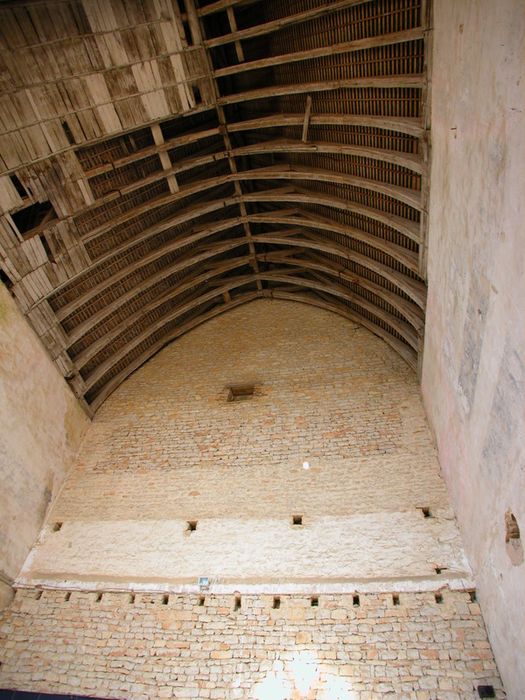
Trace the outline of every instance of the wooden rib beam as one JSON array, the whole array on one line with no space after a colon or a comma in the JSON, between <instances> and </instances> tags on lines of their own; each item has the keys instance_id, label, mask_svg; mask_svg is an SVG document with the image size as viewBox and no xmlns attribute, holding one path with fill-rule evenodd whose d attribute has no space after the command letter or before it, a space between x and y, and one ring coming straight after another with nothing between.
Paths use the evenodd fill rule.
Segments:
<instances>
[{"instance_id":1,"label":"wooden rib beam","mask_svg":"<svg viewBox=\"0 0 525 700\"><path fill-rule=\"evenodd\" d=\"M280 65L354 52L362 50L423 39L425 30L421 27L411 29L352 41L333 44L311 49L274 56L217 69L213 72L217 78L238 74L242 72L272 67Z\"/></svg>"},{"instance_id":2,"label":"wooden rib beam","mask_svg":"<svg viewBox=\"0 0 525 700\"><path fill-rule=\"evenodd\" d=\"M273 262L304 269L320 271L336 278L356 285L373 293L394 308L417 331L421 330L423 323L423 315L416 305L338 264L320 255L313 258L294 257L297 253L297 249L287 249L271 253L257 253L258 261ZM175 287L129 316L73 358L75 365L80 368L117 336L145 314L191 287L210 280L230 270L250 262L249 255L216 263L197 276L193 271L189 279L181 280ZM116 299L74 330L75 339L70 337L70 345L125 303L171 274L223 253L229 248L240 247L245 242L241 238L233 243L216 245L200 254L191 257L160 271L120 297Z\"/></svg>"},{"instance_id":3,"label":"wooden rib beam","mask_svg":"<svg viewBox=\"0 0 525 700\"><path fill-rule=\"evenodd\" d=\"M308 213L292 214L285 216L278 212L269 212L250 215L250 221L260 223L283 224L316 229L338 233L349 238L360 241L386 254L411 271L417 272L417 254L404 248L373 235L331 220ZM260 237L255 235L256 240Z\"/></svg>"},{"instance_id":4,"label":"wooden rib beam","mask_svg":"<svg viewBox=\"0 0 525 700\"><path fill-rule=\"evenodd\" d=\"M371 207L352 202L343 198L310 191L305 188L295 187L290 191L279 188L274 191L268 190L250 195L246 195L246 201L269 202L286 202L292 204L315 204L361 215L379 222L397 231L416 243L418 242L418 227L416 223L390 213Z\"/></svg>"},{"instance_id":5,"label":"wooden rib beam","mask_svg":"<svg viewBox=\"0 0 525 700\"><path fill-rule=\"evenodd\" d=\"M172 217L165 219L130 238L123 243L93 260L92 264L54 288L52 292L42 297L39 301L53 296L76 281L81 276L137 245L156 235L173 227L238 202L238 195L216 200L208 200L201 204L182 210ZM302 192L285 194L281 189L279 192L264 192L258 193L258 199L254 200L251 195L245 195L246 201L287 201L292 200L322 204L355 212L379 221L391 227L412 238L417 232L413 223L373 208L357 204L348 205L344 202L328 196L312 195ZM91 231L85 240L110 232L112 225L101 230ZM360 235L369 236L370 246L381 239L361 232ZM242 223L242 217L228 220L231 226Z\"/></svg>"},{"instance_id":6,"label":"wooden rib beam","mask_svg":"<svg viewBox=\"0 0 525 700\"><path fill-rule=\"evenodd\" d=\"M355 126L394 131L420 138L423 133L423 128L419 119L413 118L378 117L374 116L357 115L320 114L311 116L310 124L316 126ZM165 140L163 144L148 146L106 164L96 166L85 171L86 177L91 178L95 176L129 164L166 150L170 150L195 143L213 136L220 136L220 128L217 126L185 134ZM304 114L278 114L229 123L228 127L230 133L285 127L302 126L304 119Z\"/></svg>"},{"instance_id":7,"label":"wooden rib beam","mask_svg":"<svg viewBox=\"0 0 525 700\"><path fill-rule=\"evenodd\" d=\"M245 303L252 301L260 296L259 291L255 291L246 293L235 298L228 302L218 306L184 323L165 337L161 339L145 350L139 357L134 360L122 370L105 385L90 404L91 410L96 411L106 399L126 378L160 350L167 344L173 340L199 325L214 317Z\"/></svg>"},{"instance_id":8,"label":"wooden rib beam","mask_svg":"<svg viewBox=\"0 0 525 700\"><path fill-rule=\"evenodd\" d=\"M382 309L376 307L360 297L334 283L320 283L310 279L284 274L280 271L275 272L253 273L229 279L225 284L175 308L157 320L115 352L88 375L85 379L85 384L88 390L93 386L119 362L138 345L146 341L150 336L168 323L195 306L222 295L225 290L230 291L236 288L256 281L256 276L263 280L284 282L306 287L315 290L320 290L344 299L367 310L395 330L411 345L414 341L417 347L417 337L411 327Z\"/></svg>"},{"instance_id":9,"label":"wooden rib beam","mask_svg":"<svg viewBox=\"0 0 525 700\"><path fill-rule=\"evenodd\" d=\"M362 242L385 253L413 271L417 266L417 255L402 247L373 235L329 219L322 218L309 213L303 216L296 210L277 210L261 214L253 214L246 217L250 222L283 224L338 232L345 236ZM55 311L58 319L62 320L86 303L89 299L103 291L141 265L146 264L166 254L201 240L221 231L243 224L243 217L239 216L206 226L179 238L163 248L162 252L154 251L140 261L134 261L127 267L94 286L85 293ZM140 237L129 241L114 249L104 257L82 272L83 276L89 269L94 270L101 264L152 236L188 220L188 210L160 223L140 234ZM206 203L204 213L221 208L225 201L220 199L217 203ZM191 215L194 219L202 213L202 208L192 208ZM41 301L57 293L56 287L48 296L42 297ZM280 198L285 200L289 195L281 194ZM75 281L68 280L64 287Z\"/></svg>"},{"instance_id":10,"label":"wooden rib beam","mask_svg":"<svg viewBox=\"0 0 525 700\"><path fill-rule=\"evenodd\" d=\"M82 235L81 239L85 242L106 234L114 227L127 222L145 213L183 199L226 184L241 180L245 181L254 180L305 180L320 181L364 189L392 198L407 204L416 210L420 205L420 192L376 181L333 172L329 170L304 168L285 165L258 168L216 176L181 187L178 192L156 198L133 208ZM419 240L419 227L412 222L398 217L391 217L393 222L406 221L401 232L413 240ZM355 205L364 207L373 213L379 210L363 205ZM382 216L389 218L389 214L382 212ZM397 228L396 224L392 223L392 227Z\"/></svg>"},{"instance_id":11,"label":"wooden rib beam","mask_svg":"<svg viewBox=\"0 0 525 700\"><path fill-rule=\"evenodd\" d=\"M246 244L244 236L235 239L198 248L189 255L176 260L173 264L163 267L154 274L141 281L126 292L114 299L108 304L75 327L68 335L68 347L70 347L105 319L135 297L167 277L219 255L220 255ZM141 259L140 266L131 265L118 273L118 281L122 279L151 262L151 259L144 263ZM169 244L166 248L168 253L164 248L151 254L151 258L158 260L170 252L173 244ZM115 284L115 280L112 280L110 285L106 288Z\"/></svg>"},{"instance_id":12,"label":"wooden rib beam","mask_svg":"<svg viewBox=\"0 0 525 700\"><path fill-rule=\"evenodd\" d=\"M255 235L254 239L256 243L291 246L308 249L337 256L343 259L351 261L379 275L401 290L417 304L421 309L425 309L426 289L422 283L375 260L345 247L332 241L327 240L311 232L303 232L301 237L294 235L284 235L281 231Z\"/></svg>"},{"instance_id":13,"label":"wooden rib beam","mask_svg":"<svg viewBox=\"0 0 525 700\"><path fill-rule=\"evenodd\" d=\"M238 178L250 180L283 180L304 180L316 182L324 182L364 189L395 199L419 211L421 207L421 195L419 191L364 178L336 172L320 168L286 165L276 165L267 167L256 168L238 173ZM419 238L419 227L415 227L418 233L414 233L414 240Z\"/></svg>"},{"instance_id":14,"label":"wooden rib beam","mask_svg":"<svg viewBox=\"0 0 525 700\"><path fill-rule=\"evenodd\" d=\"M181 280L171 289L143 306L119 323L73 358L76 367L81 368L99 352L136 322L163 304L190 289L202 285L206 287L209 280L250 263L251 255L245 255L233 259L223 260L212 266L207 266L205 270L197 274L192 273Z\"/></svg>"},{"instance_id":15,"label":"wooden rib beam","mask_svg":"<svg viewBox=\"0 0 525 700\"><path fill-rule=\"evenodd\" d=\"M166 178L168 182L178 174L204 165L216 163L226 159L257 154L266 155L277 153L329 154L362 157L377 161L386 162L405 167L417 173L421 173L423 169L422 160L417 156L394 151L335 143L325 142L307 142L290 139L278 139L265 141L227 150L220 150L209 153L200 153L191 157L179 160L176 165L172 165L152 173L145 177L123 186L93 201L92 210L111 202L120 196L125 195ZM413 205L421 209L419 190L407 188L400 189L412 194ZM172 194L181 191L177 184L177 189L169 187ZM355 181L367 180L360 177L355 177ZM158 155L167 155L164 151ZM338 175L348 178L353 176ZM368 181L381 183L372 179ZM89 210L85 208L82 213ZM114 173L118 174L117 168Z\"/></svg>"},{"instance_id":16,"label":"wooden rib beam","mask_svg":"<svg viewBox=\"0 0 525 700\"><path fill-rule=\"evenodd\" d=\"M291 25L306 22L356 5L368 3L371 0L335 0L335 2L328 3L319 7L284 17L252 27L208 40L204 43L208 47L214 47L237 41L264 35L277 31ZM235 3L229 2L223 9ZM200 10L200 16L204 15L203 9Z\"/></svg>"},{"instance_id":17,"label":"wooden rib beam","mask_svg":"<svg viewBox=\"0 0 525 700\"><path fill-rule=\"evenodd\" d=\"M257 253L260 261L289 265L322 272L346 281L372 293L393 307L419 332L424 326L424 318L421 309L414 303L398 295L339 264L321 255L315 255L308 251L306 256L296 257L297 252L293 248L270 253Z\"/></svg>"},{"instance_id":18,"label":"wooden rib beam","mask_svg":"<svg viewBox=\"0 0 525 700\"><path fill-rule=\"evenodd\" d=\"M376 88L380 89L391 88L413 88L422 89L425 83L425 78L423 74L402 74L398 75L321 81L319 82L295 83L254 89L222 96L218 100L218 104L222 106L262 99L271 99L278 97L296 94L303 94L329 92L345 89Z\"/></svg>"},{"instance_id":19,"label":"wooden rib beam","mask_svg":"<svg viewBox=\"0 0 525 700\"><path fill-rule=\"evenodd\" d=\"M69 334L68 346L72 345L104 319L133 297L145 291L164 277L243 245L243 238L230 240L200 247L189 255L160 270L152 276L140 281L132 289L113 300L110 304L97 312L74 328ZM414 283L407 277L367 257L331 242L306 241L302 239L297 247L309 248L334 255L354 262L382 277L412 297L415 296L421 306L423 306L418 288L414 289ZM113 286L134 272L182 247L180 242L171 242L142 259L139 264L133 263L81 295L68 305L61 308L56 315L63 319L88 303L90 299ZM271 239L261 236L254 238L254 242L269 242L275 245L296 245L297 241L281 234L280 238L270 233ZM398 302L390 298L390 302L402 312ZM257 259L266 259L267 254L257 253ZM300 229L290 229L289 233L297 235ZM362 278L360 284L365 287L368 283Z\"/></svg>"}]
</instances>

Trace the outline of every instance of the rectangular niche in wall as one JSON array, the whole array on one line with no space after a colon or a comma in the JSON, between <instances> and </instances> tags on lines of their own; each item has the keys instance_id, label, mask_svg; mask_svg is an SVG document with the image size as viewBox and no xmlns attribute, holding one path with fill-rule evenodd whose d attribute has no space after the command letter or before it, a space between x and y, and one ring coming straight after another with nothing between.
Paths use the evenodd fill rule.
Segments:
<instances>
[{"instance_id":1,"label":"rectangular niche in wall","mask_svg":"<svg viewBox=\"0 0 525 700\"><path fill-rule=\"evenodd\" d=\"M230 385L228 393L228 401L240 401L247 400L253 398L255 390L255 386L252 384L246 384L242 385Z\"/></svg>"}]
</instances>

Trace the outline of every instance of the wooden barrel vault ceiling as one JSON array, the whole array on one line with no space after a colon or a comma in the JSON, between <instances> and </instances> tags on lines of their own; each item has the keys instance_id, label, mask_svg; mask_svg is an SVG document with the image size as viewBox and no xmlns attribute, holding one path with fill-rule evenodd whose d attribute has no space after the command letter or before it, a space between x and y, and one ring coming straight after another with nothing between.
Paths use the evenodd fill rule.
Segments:
<instances>
[{"instance_id":1,"label":"wooden barrel vault ceiling","mask_svg":"<svg viewBox=\"0 0 525 700\"><path fill-rule=\"evenodd\" d=\"M3 279L59 369L87 409L93 412L126 377L166 344L207 319L258 297L293 300L328 309L360 324L385 340L415 369L422 346L425 300L425 241L429 148L429 6L425 0L94 0L33 1L0 3L1 60L0 143L0 263Z\"/></svg>"}]
</instances>

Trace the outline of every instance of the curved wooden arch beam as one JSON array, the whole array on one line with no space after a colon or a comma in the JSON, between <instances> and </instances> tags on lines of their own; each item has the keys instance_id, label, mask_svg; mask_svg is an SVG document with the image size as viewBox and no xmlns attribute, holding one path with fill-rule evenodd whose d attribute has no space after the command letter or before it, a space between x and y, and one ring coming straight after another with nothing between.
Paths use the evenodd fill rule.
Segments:
<instances>
[{"instance_id":1,"label":"curved wooden arch beam","mask_svg":"<svg viewBox=\"0 0 525 700\"><path fill-rule=\"evenodd\" d=\"M422 171L422 165L417 157L390 151L385 155L380 149L371 149L340 144L280 140L280 141L266 142L230 150L221 150L196 156L182 160L176 165L164 170L159 170L144 178L119 188L118 195L113 192L95 201L92 208L100 207L118 198L170 177L192 169L238 156L279 153L300 153L350 155L356 155L394 164L403 164L417 172ZM418 190L320 168L282 164L266 167L261 167L199 181L193 182L178 190L171 201L183 198L224 183L255 179L268 179L263 176L270 168L283 173L278 179L296 179L317 180L372 190L403 202L416 209L421 211L421 192ZM302 177L292 174L296 172L302 173ZM292 173L286 176L286 172ZM248 175L254 173L253 177Z\"/></svg>"},{"instance_id":2,"label":"curved wooden arch beam","mask_svg":"<svg viewBox=\"0 0 525 700\"><path fill-rule=\"evenodd\" d=\"M413 326L416 331L421 331L424 325L424 317L422 311L416 304L361 276L327 258L322 255L315 255L308 251L308 257L296 256L299 251L291 248L276 252L258 254L259 261L302 267L308 270L316 270L355 284L359 287L372 293L393 307Z\"/></svg>"},{"instance_id":3,"label":"curved wooden arch beam","mask_svg":"<svg viewBox=\"0 0 525 700\"><path fill-rule=\"evenodd\" d=\"M215 70L214 74L217 79L253 70L263 69L280 65L304 61L324 57L350 53L358 51L412 41L419 40L424 37L424 30L421 26L412 29L384 34L376 36L314 48L303 51L294 52L236 64Z\"/></svg>"},{"instance_id":4,"label":"curved wooden arch beam","mask_svg":"<svg viewBox=\"0 0 525 700\"><path fill-rule=\"evenodd\" d=\"M133 261L123 268L92 287L55 311L57 318L63 320L86 303L94 296L108 288L139 268L156 260L170 253L192 244L203 240L224 230L231 229L242 224L242 216L222 220L218 223L190 230L186 235L164 245L145 256L141 257L139 261ZM58 291L65 288L79 277L96 268L101 264L111 259L123 251L120 246L102 259L98 259L89 267L59 287L57 287L42 300L46 299ZM138 244L150 237L177 225L180 221L171 219L164 227L155 226L155 232L149 229L146 234L132 244ZM125 250L132 246L126 246Z\"/></svg>"},{"instance_id":5,"label":"curved wooden arch beam","mask_svg":"<svg viewBox=\"0 0 525 700\"><path fill-rule=\"evenodd\" d=\"M153 323L95 368L84 380L87 391L93 386L134 348L147 340L149 336L156 332L165 325L190 309L236 288L258 280L276 281L293 284L334 295L364 309L381 320L405 339L407 343L413 347L417 348L418 340L417 335L412 327L407 323L393 316L393 315L334 283L321 283L314 280L289 275L276 272L253 273L230 279L224 284L188 302L176 307L160 318L156 319Z\"/></svg>"},{"instance_id":6,"label":"curved wooden arch beam","mask_svg":"<svg viewBox=\"0 0 525 700\"><path fill-rule=\"evenodd\" d=\"M303 237L287 236L280 232L271 232L254 236L254 241L260 243L298 247L335 255L344 259L354 262L379 275L390 282L410 297L423 311L425 307L426 290L423 283L407 276L381 263L334 242L323 239L310 232L300 232Z\"/></svg>"},{"instance_id":7,"label":"curved wooden arch beam","mask_svg":"<svg viewBox=\"0 0 525 700\"><path fill-rule=\"evenodd\" d=\"M102 321L136 296L152 286L175 273L229 251L247 244L244 236L226 242L206 246L204 250L200 248L196 249L190 256L186 256L170 265L162 268L152 275L143 280L126 292L114 299L108 304L84 321L76 326L67 336L67 347L70 347ZM118 274L120 279L130 274L130 269L126 268ZM150 257L157 259L167 254L166 253L158 254L160 252L155 250L155 255ZM133 271L139 269L129 266ZM165 247L171 248L172 244ZM141 262L141 267L146 263Z\"/></svg>"},{"instance_id":8,"label":"curved wooden arch beam","mask_svg":"<svg viewBox=\"0 0 525 700\"><path fill-rule=\"evenodd\" d=\"M244 195L245 201L286 202L293 203L316 204L362 215L380 222L401 233L414 242L419 243L419 224L379 209L347 200L343 198L313 191L294 185L292 189L282 189L268 190Z\"/></svg>"},{"instance_id":9,"label":"curved wooden arch beam","mask_svg":"<svg viewBox=\"0 0 525 700\"><path fill-rule=\"evenodd\" d=\"M311 168L303 166L281 165L263 167L244 170L235 175L241 179L258 180L276 179L295 180L310 180L314 182L324 182L360 188L390 197L399 201L419 211L421 210L421 195L419 191L382 182L336 172L321 168Z\"/></svg>"},{"instance_id":10,"label":"curved wooden arch beam","mask_svg":"<svg viewBox=\"0 0 525 700\"><path fill-rule=\"evenodd\" d=\"M315 216L308 212L291 213L284 217L280 211L249 215L250 221L258 223L283 224L316 229L338 233L349 238L362 242L386 254L411 271L417 273L418 269L418 258L417 254L402 247L370 234L323 217ZM258 239L260 235L254 235L254 240Z\"/></svg>"},{"instance_id":11,"label":"curved wooden arch beam","mask_svg":"<svg viewBox=\"0 0 525 700\"><path fill-rule=\"evenodd\" d=\"M237 31L211 39L209 39L204 42L207 47L214 47L263 35L277 31L291 25L305 22L330 14L334 13L352 6L369 3L371 0L335 0L334 2L325 4L319 7L290 15L242 30ZM215 12L238 3L227 0L227 4L225 4L221 7L219 3L213 3L206 8L202 8L196 11L199 17Z\"/></svg>"},{"instance_id":12,"label":"curved wooden arch beam","mask_svg":"<svg viewBox=\"0 0 525 700\"><path fill-rule=\"evenodd\" d=\"M319 261L293 257L293 248L282 252L257 255L258 261L273 262L291 266L300 270L317 270L343 280L354 283L378 296L397 310L416 332L420 331L423 325L423 318L417 306L341 266L319 256ZM75 365L80 368L101 350L133 324L162 304L189 289L248 263L251 259L251 254L228 260L223 260L188 280L183 280L175 287L126 318L73 358ZM161 271L141 284L139 288L132 289L125 296L114 301L107 307L101 310L98 322L134 296L166 275ZM372 311L377 307L366 300L361 301L358 295L354 302L379 316L381 311ZM246 242L241 238L238 247ZM181 268L176 264L173 268ZM84 325L93 320L89 319ZM395 329L401 333L401 329Z\"/></svg>"},{"instance_id":13,"label":"curved wooden arch beam","mask_svg":"<svg viewBox=\"0 0 525 700\"><path fill-rule=\"evenodd\" d=\"M344 174L321 168L294 167L284 164L274 166L254 168L233 173L223 174L195 182L180 188L177 192L158 197L132 208L82 235L81 239L86 242L105 234L116 226L129 221L144 213L214 188L238 181L257 180L306 180L319 181L355 187L374 192L398 200L417 210L421 210L421 192L377 181ZM406 235L413 239L420 234L417 226L410 226L411 222L400 217L393 217L393 221L405 221ZM96 205L85 209L84 212L103 206L99 200ZM170 171L163 171L163 177L174 173ZM364 205L360 205L372 211L380 211ZM389 216L384 211L382 216Z\"/></svg>"},{"instance_id":14,"label":"curved wooden arch beam","mask_svg":"<svg viewBox=\"0 0 525 700\"><path fill-rule=\"evenodd\" d=\"M346 226L334 221L322 221L319 217L314 220L311 215L293 220L288 217L297 210L298 209L271 212L272 221L268 221L269 214L240 216L225 220L216 225L206 227L196 233L192 231L188 236L178 238L174 245L180 247L187 245L220 231L243 223L245 219L255 222L262 221L273 223L297 224L338 231L343 234L386 252L410 269L417 272L417 256L406 249L354 228ZM174 216L164 220L150 227L99 257L94 259L91 265L54 288L47 296L43 296L39 301L43 301L71 285L80 277L147 240L173 227L238 202L238 194L230 197L207 201L180 211ZM336 198L300 193L296 195L281 191L277 194L269 191L245 196L246 201L294 201L294 196L297 201L319 203L331 206L337 205L345 210L357 212L391 226L394 219L398 227L402 227L405 234L408 229L407 224L399 224L395 217L379 210L357 204L351 206ZM82 296L55 311L61 321L81 305ZM107 285L105 281L88 291L93 295L95 289L102 291Z\"/></svg>"},{"instance_id":15,"label":"curved wooden arch beam","mask_svg":"<svg viewBox=\"0 0 525 700\"><path fill-rule=\"evenodd\" d=\"M257 290L240 295L232 300L203 313L184 323L169 335L161 339L142 353L139 357L134 360L122 370L105 385L90 404L90 408L95 412L106 399L124 380L158 352L167 344L181 335L212 318L243 304L251 301L261 296Z\"/></svg>"},{"instance_id":16,"label":"curved wooden arch beam","mask_svg":"<svg viewBox=\"0 0 525 700\"><path fill-rule=\"evenodd\" d=\"M245 237L197 248L190 256L177 261L140 282L130 290L117 298L73 329L68 335L70 346L76 342L96 325L136 295L142 292L166 276L202 261L246 244ZM177 241L166 245L141 259L139 264L132 263L78 297L56 313L62 320L85 304L91 299L140 268L171 253L187 244L183 241ZM306 242L306 247L349 259L374 272L407 293L407 288L412 291L411 280L379 263L371 259L330 242L310 243ZM290 244L290 238L276 239L274 235L271 240L260 241L286 246ZM205 234L197 232L193 233L191 242L197 241L201 238L211 235L206 227ZM224 222L212 228L214 233L230 226ZM287 234L298 234L300 230L291 229ZM265 259L266 255L257 253L257 258ZM306 241L301 240L302 246Z\"/></svg>"},{"instance_id":17,"label":"curved wooden arch beam","mask_svg":"<svg viewBox=\"0 0 525 700\"><path fill-rule=\"evenodd\" d=\"M408 117L382 117L362 115L327 114L310 115L310 125L319 126L357 126L398 132L420 138L424 132L420 119ZM95 176L130 164L153 155L179 147L195 143L208 138L222 135L219 126L185 134L165 140L164 143L145 147L128 155L116 159L111 163L96 166L84 171L87 178L91 178ZM304 114L278 114L228 123L228 132L258 131L271 128L302 127L304 120ZM181 116L181 121L186 118Z\"/></svg>"},{"instance_id":18,"label":"curved wooden arch beam","mask_svg":"<svg viewBox=\"0 0 525 700\"><path fill-rule=\"evenodd\" d=\"M425 132L420 118L364 115L351 115L326 113L310 116L310 125L323 126L352 126L367 127L399 132L417 137L421 137ZM284 114L280 113L275 115L261 115L261 117L229 123L229 132L265 129L275 127L303 126L304 114Z\"/></svg>"},{"instance_id":19,"label":"curved wooden arch beam","mask_svg":"<svg viewBox=\"0 0 525 700\"><path fill-rule=\"evenodd\" d=\"M136 322L163 304L190 289L205 283L230 271L248 264L252 258L251 254L223 261L213 266L207 267L205 271L189 278L185 277L176 286L137 310L95 341L79 354L74 357L74 364L81 369L88 361Z\"/></svg>"},{"instance_id":20,"label":"curved wooden arch beam","mask_svg":"<svg viewBox=\"0 0 525 700\"><path fill-rule=\"evenodd\" d=\"M419 174L423 171L423 163L421 157L417 155L391 150L343 144L335 142L309 140L305 142L298 140L282 138L259 142L234 149L233 153L237 156L273 153L299 153L332 154L364 158L399 165Z\"/></svg>"},{"instance_id":21,"label":"curved wooden arch beam","mask_svg":"<svg viewBox=\"0 0 525 700\"><path fill-rule=\"evenodd\" d=\"M95 296L109 288L140 268L190 244L201 241L221 231L238 226L242 221L242 217L236 217L212 226L206 226L160 248L145 256L139 261L135 261L89 289L55 311L58 320L62 321L86 304ZM360 231L341 225L336 222L301 216L287 210L262 215L254 214L247 217L251 222L264 222L284 224L338 232L370 245L389 255L409 269L417 271L417 258L416 254ZM407 284L407 278L400 273L396 273L396 281L390 280L413 298L414 295L413 284ZM282 243L284 236L270 238L265 233L253 236L253 242ZM314 245L320 251L337 253L338 247L336 243L326 242L322 246ZM364 255L359 263L371 269L376 268L379 264ZM381 266L383 277L388 266ZM231 247L237 247L238 243L236 239ZM421 306L419 295L417 300Z\"/></svg>"},{"instance_id":22,"label":"curved wooden arch beam","mask_svg":"<svg viewBox=\"0 0 525 700\"><path fill-rule=\"evenodd\" d=\"M263 140L243 147L234 148L230 151L222 149L208 153L199 154L180 160L173 166L164 170L159 169L146 177L119 188L118 191L121 195L129 193L170 176L186 172L194 168L224 160L231 156L236 157L251 155L282 153L329 154L358 157L402 166L420 175L423 171L423 163L421 158L417 155L391 150L343 144L337 142L307 141L288 139ZM97 206L115 199L115 194L111 193L95 200ZM119 167L115 167L115 172L118 173ZM138 157L135 162L140 161Z\"/></svg>"},{"instance_id":23,"label":"curved wooden arch beam","mask_svg":"<svg viewBox=\"0 0 525 700\"><path fill-rule=\"evenodd\" d=\"M329 80L319 82L295 83L284 85L274 85L270 87L258 88L217 98L217 104L222 107L234 104L298 94L307 94L336 91L341 89L376 88L382 89L389 88L413 88L422 89L425 84L425 76L421 74L410 74L406 75L400 75L347 79Z\"/></svg>"},{"instance_id":24,"label":"curved wooden arch beam","mask_svg":"<svg viewBox=\"0 0 525 700\"><path fill-rule=\"evenodd\" d=\"M262 1L260 0L216 0L216 1L196 10L198 17L204 16L226 10L229 7L251 4ZM338 0L338 10L351 5L363 4L371 0ZM321 14L329 13L331 5L325 5L320 8L316 8L315 12L321 9ZM294 17L301 17L304 13L304 12L291 16ZM308 16L307 20L316 18ZM313 10L308 10L309 15ZM297 19L294 21L302 21ZM306 19L301 20L306 22Z\"/></svg>"}]
</instances>

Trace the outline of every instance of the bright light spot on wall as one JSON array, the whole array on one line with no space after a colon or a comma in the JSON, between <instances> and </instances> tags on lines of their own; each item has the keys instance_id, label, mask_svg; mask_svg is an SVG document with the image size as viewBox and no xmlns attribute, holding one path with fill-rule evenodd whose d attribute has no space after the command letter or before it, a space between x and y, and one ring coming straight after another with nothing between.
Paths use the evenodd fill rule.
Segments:
<instances>
[{"instance_id":1,"label":"bright light spot on wall","mask_svg":"<svg viewBox=\"0 0 525 700\"><path fill-rule=\"evenodd\" d=\"M307 695L314 682L319 675L319 671L315 656L312 652L306 651L296 652L292 660L291 667L296 689L303 695Z\"/></svg>"},{"instance_id":2,"label":"bright light spot on wall","mask_svg":"<svg viewBox=\"0 0 525 700\"><path fill-rule=\"evenodd\" d=\"M292 690L280 671L271 671L261 683L256 686L254 694L254 700L286 700L291 696Z\"/></svg>"},{"instance_id":3,"label":"bright light spot on wall","mask_svg":"<svg viewBox=\"0 0 525 700\"><path fill-rule=\"evenodd\" d=\"M310 467L310 463L308 461L304 461L302 467L303 465L303 469L308 470Z\"/></svg>"}]
</instances>

